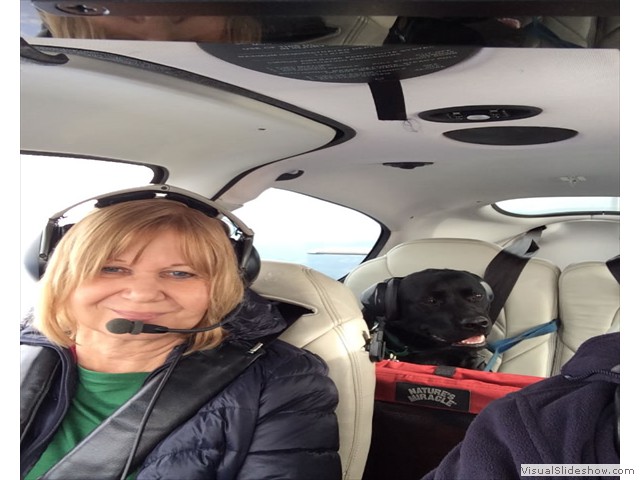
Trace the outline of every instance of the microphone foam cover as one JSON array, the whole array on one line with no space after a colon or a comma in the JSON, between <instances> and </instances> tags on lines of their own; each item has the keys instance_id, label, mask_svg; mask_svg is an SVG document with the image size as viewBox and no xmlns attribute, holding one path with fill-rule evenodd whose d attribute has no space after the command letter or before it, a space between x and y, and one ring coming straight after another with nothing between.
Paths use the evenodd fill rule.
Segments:
<instances>
[{"instance_id":1,"label":"microphone foam cover","mask_svg":"<svg viewBox=\"0 0 640 480\"><path fill-rule=\"evenodd\" d=\"M107 322L106 327L109 332L117 334L131 333L133 329L134 325L130 320L120 318L116 318Z\"/></svg>"}]
</instances>

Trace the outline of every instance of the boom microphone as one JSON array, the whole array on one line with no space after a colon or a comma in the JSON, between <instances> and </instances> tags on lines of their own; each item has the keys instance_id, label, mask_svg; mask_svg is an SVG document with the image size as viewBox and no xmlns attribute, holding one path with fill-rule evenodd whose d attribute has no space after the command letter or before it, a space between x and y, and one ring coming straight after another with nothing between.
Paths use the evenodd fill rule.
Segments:
<instances>
[{"instance_id":1,"label":"boom microphone","mask_svg":"<svg viewBox=\"0 0 640 480\"><path fill-rule=\"evenodd\" d=\"M224 322L220 322L207 327L188 329L177 329L169 328L164 326L147 323L139 320L130 320L122 318L115 318L106 323L106 327L109 332L116 334L129 334L136 335L142 333L189 333L196 333L208 331L222 326Z\"/></svg>"}]
</instances>

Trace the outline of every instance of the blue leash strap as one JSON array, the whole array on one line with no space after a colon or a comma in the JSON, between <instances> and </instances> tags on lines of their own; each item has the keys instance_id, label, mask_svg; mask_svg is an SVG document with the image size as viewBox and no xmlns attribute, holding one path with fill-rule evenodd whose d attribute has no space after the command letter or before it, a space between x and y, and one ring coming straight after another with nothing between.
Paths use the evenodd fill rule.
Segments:
<instances>
[{"instance_id":1,"label":"blue leash strap","mask_svg":"<svg viewBox=\"0 0 640 480\"><path fill-rule=\"evenodd\" d=\"M490 343L487 347L493 354L483 371L491 371L497 360L503 352L514 346L523 340L554 332L558 330L558 319L555 319L547 323L533 327L516 336L500 340Z\"/></svg>"}]
</instances>

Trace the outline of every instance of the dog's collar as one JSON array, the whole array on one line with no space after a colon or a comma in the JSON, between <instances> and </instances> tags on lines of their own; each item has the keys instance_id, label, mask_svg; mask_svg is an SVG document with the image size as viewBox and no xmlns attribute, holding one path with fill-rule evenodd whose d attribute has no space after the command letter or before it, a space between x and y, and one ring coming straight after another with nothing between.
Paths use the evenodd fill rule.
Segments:
<instances>
[{"instance_id":1,"label":"dog's collar","mask_svg":"<svg viewBox=\"0 0 640 480\"><path fill-rule=\"evenodd\" d=\"M410 349L407 345L403 345L396 336L392 334L385 330L384 335L387 341L385 343L385 356L393 359L399 357L404 357L412 354L426 352L426 350L414 350Z\"/></svg>"},{"instance_id":2,"label":"dog's collar","mask_svg":"<svg viewBox=\"0 0 640 480\"><path fill-rule=\"evenodd\" d=\"M384 329L383 335L385 340L384 355L385 358L394 359L404 357L411 355L417 355L430 352L432 349L416 349L412 348L400 341L398 337Z\"/></svg>"},{"instance_id":3,"label":"dog's collar","mask_svg":"<svg viewBox=\"0 0 640 480\"><path fill-rule=\"evenodd\" d=\"M394 335L385 330L384 333L385 342L384 351L384 357L392 360L399 359L412 355L419 355L425 353L429 353L431 349L411 349L408 345L404 344ZM481 371L487 363L485 358L479 357L478 363L474 368ZM391 343L391 348L388 347Z\"/></svg>"}]
</instances>

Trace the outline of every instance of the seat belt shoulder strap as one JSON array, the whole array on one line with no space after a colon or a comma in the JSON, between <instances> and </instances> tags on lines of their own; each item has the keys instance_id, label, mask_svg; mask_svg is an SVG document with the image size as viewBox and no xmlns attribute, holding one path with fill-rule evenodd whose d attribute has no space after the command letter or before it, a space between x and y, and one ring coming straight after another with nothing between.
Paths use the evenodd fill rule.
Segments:
<instances>
[{"instance_id":1,"label":"seat belt shoulder strap","mask_svg":"<svg viewBox=\"0 0 640 480\"><path fill-rule=\"evenodd\" d=\"M618 255L606 261L606 265L608 269L614 277L619 284L620 282L620 255Z\"/></svg>"},{"instance_id":2,"label":"seat belt shoulder strap","mask_svg":"<svg viewBox=\"0 0 640 480\"><path fill-rule=\"evenodd\" d=\"M109 417L44 475L41 480L85 480L92 477L92 473L99 472L103 478L117 479L122 477L132 448L136 449L128 473L136 469L156 445L172 431L191 417L208 401L264 353L262 348L251 350L228 343L216 349L197 353L182 358L176 365L172 374L165 379L166 383L159 389L163 382L163 372L159 372L142 387L134 396ZM144 433L134 447L142 420L146 420ZM154 400L153 409L146 408Z\"/></svg>"},{"instance_id":3,"label":"seat belt shoulder strap","mask_svg":"<svg viewBox=\"0 0 640 480\"><path fill-rule=\"evenodd\" d=\"M529 258L518 255L511 252L504 248L493 258L487 267L483 276L484 280L491 286L494 294L494 298L491 304L489 313L491 320L495 321L503 307L523 269L529 260Z\"/></svg>"}]
</instances>

